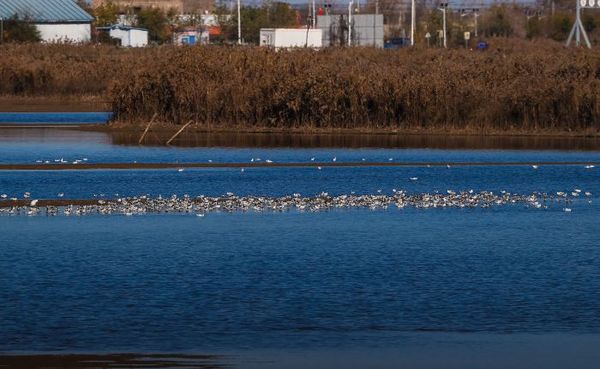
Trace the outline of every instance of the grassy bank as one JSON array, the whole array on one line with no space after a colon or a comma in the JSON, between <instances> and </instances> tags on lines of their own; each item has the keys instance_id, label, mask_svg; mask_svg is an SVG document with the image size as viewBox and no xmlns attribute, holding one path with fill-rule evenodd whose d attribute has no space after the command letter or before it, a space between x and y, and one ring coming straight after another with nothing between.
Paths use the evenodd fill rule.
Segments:
<instances>
[{"instance_id":1,"label":"grassy bank","mask_svg":"<svg viewBox=\"0 0 600 369\"><path fill-rule=\"evenodd\" d=\"M512 40L493 40L489 51L477 52L464 50L408 49L397 51L366 49L348 49L276 51L256 48L228 48L218 47L178 48L166 47L138 50L125 50L102 46L54 46L33 45L0 47L5 58L0 58L0 95L34 97L47 95L71 97L95 96L110 103L115 114L115 126L142 125L154 116L162 124L182 124L191 120L209 129L290 130L428 131L492 133L507 132L570 132L595 134L600 131L600 50L568 50L556 43L534 43Z\"/></svg>"}]
</instances>

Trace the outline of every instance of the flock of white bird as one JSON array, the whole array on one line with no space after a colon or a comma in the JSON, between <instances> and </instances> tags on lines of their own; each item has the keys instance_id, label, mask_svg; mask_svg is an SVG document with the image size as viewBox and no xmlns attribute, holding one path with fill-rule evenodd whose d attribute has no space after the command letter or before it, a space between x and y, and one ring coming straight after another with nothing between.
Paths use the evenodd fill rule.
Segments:
<instances>
[{"instance_id":1,"label":"flock of white bird","mask_svg":"<svg viewBox=\"0 0 600 369\"><path fill-rule=\"evenodd\" d=\"M375 209L388 207L393 205L399 208L409 207L420 208L471 208L476 207L485 208L493 206L521 203L533 208L548 208L552 202L562 203L564 212L571 212L570 203L580 197L585 197L590 204L593 193L576 189L569 191L559 191L552 195L538 192L530 195L516 195L502 190L499 195L492 192L480 192L476 193L472 190L460 192L448 190L446 194L434 193L426 193L410 195L406 192L393 189L393 195L381 195L381 190L375 195L356 195L353 191L350 195L330 196L325 193L312 197L303 197L298 194L292 196L276 197L244 196L239 198L230 193L221 197L212 197L200 196L193 198L187 195L183 197L173 196L169 198L151 198L147 196L117 198L113 200L99 200L97 205L78 205L37 207L39 200L33 199L25 206L0 206L0 214L54 215L117 214L131 215L156 212L161 213L195 213L201 216L210 211L245 211L284 210L294 208L300 210L316 211L334 208L358 207ZM51 164L51 163L76 164L87 162L88 158L75 159L71 161L62 158L50 160L37 160L36 163ZM6 194L0 194L0 201L19 201L18 197L10 197ZM272 159L250 158L250 162L274 163ZM23 199L31 198L30 191L22 194ZM411 182L419 181L419 177L408 177ZM584 165L584 169L594 169L595 165ZM57 198L64 198L64 193L57 193ZM536 170L541 167L536 164L531 167ZM177 172L183 172L185 168L178 168ZM336 162L338 157L333 157L331 162ZM311 156L310 161L314 162L316 158ZM318 171L323 168L318 166ZM395 160L390 157L389 161Z\"/></svg>"},{"instance_id":2,"label":"flock of white bird","mask_svg":"<svg viewBox=\"0 0 600 369\"><path fill-rule=\"evenodd\" d=\"M202 216L209 212L264 211L282 211L293 210L314 212L342 208L386 209L390 207L425 209L448 208L487 208L505 206L523 205L528 208L539 209L547 209L556 204L563 207L564 212L572 212L570 205L580 197L585 197L590 204L593 194L576 189L570 193L563 191L552 194L536 192L527 195L515 194L505 191L497 193L486 191L476 192L472 190L459 192L447 189L446 193L435 192L411 194L403 190L392 189L392 194L363 195L355 194L331 196L327 193L322 193L316 196L304 197L298 193L288 196L275 197L261 196L239 196L229 193L223 196L213 197L201 195L196 197L185 195L181 197L174 195L165 198L161 196L157 197L144 196L99 200L94 205L77 205L75 200L71 205L52 206L54 205L38 206L38 200L32 200L28 205L0 207L0 214L9 215L79 215L102 214L138 215L152 213L184 213Z\"/></svg>"}]
</instances>

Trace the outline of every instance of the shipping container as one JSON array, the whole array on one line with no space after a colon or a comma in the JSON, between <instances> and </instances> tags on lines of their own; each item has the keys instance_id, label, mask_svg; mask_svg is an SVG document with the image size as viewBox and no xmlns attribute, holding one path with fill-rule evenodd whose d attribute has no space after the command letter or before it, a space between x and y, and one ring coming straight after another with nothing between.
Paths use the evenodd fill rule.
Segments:
<instances>
[{"instance_id":1,"label":"shipping container","mask_svg":"<svg viewBox=\"0 0 600 369\"><path fill-rule=\"evenodd\" d=\"M281 28L265 28L260 30L260 46L264 46L278 48L308 47L315 48L320 48L322 45L322 29L303 29Z\"/></svg>"}]
</instances>

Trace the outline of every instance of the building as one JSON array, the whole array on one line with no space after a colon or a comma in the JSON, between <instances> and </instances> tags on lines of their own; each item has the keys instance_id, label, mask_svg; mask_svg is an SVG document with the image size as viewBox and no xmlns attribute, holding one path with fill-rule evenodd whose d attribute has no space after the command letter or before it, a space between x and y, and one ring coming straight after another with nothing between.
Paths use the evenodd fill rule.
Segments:
<instances>
[{"instance_id":1,"label":"building","mask_svg":"<svg viewBox=\"0 0 600 369\"><path fill-rule=\"evenodd\" d=\"M348 24L348 14L342 14L340 15L321 15L317 16L317 28L323 30L323 47L348 45L348 35L350 34L351 40L350 45L359 46L367 46L384 47L384 34L383 15L379 14L353 14L351 19L350 26Z\"/></svg>"},{"instance_id":2,"label":"building","mask_svg":"<svg viewBox=\"0 0 600 369\"><path fill-rule=\"evenodd\" d=\"M110 38L119 40L120 46L127 47L143 47L148 45L148 30L129 26L121 25L115 25L108 27L97 27L98 32L108 32Z\"/></svg>"},{"instance_id":3,"label":"building","mask_svg":"<svg viewBox=\"0 0 600 369\"><path fill-rule=\"evenodd\" d=\"M300 28L296 29L292 28L264 28L260 30L260 46L265 46L277 48L309 47L314 48L318 48L322 46L322 29L312 29Z\"/></svg>"},{"instance_id":4,"label":"building","mask_svg":"<svg viewBox=\"0 0 600 369\"><path fill-rule=\"evenodd\" d=\"M204 45L209 43L209 31L192 27L188 27L178 31L174 32L173 37L173 41L175 45L193 45L202 44Z\"/></svg>"},{"instance_id":5,"label":"building","mask_svg":"<svg viewBox=\"0 0 600 369\"><path fill-rule=\"evenodd\" d=\"M93 0L93 7L99 6L109 1L121 8L125 9L127 8L136 11L146 8L158 8L166 12L173 10L177 14L188 14L193 13L198 14L203 13L206 11L212 11L214 7L214 0Z\"/></svg>"},{"instance_id":6,"label":"building","mask_svg":"<svg viewBox=\"0 0 600 369\"><path fill-rule=\"evenodd\" d=\"M39 32L43 42L88 42L91 38L91 24L94 18L76 4L75 0L0 0L0 17L7 19L14 17L27 21L35 25Z\"/></svg>"}]
</instances>

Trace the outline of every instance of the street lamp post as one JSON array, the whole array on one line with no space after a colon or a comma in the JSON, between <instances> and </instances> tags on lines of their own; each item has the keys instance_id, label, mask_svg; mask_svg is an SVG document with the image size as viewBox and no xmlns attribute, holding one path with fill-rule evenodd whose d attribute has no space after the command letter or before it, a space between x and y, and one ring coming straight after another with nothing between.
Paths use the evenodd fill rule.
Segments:
<instances>
[{"instance_id":1,"label":"street lamp post","mask_svg":"<svg viewBox=\"0 0 600 369\"><path fill-rule=\"evenodd\" d=\"M464 17L470 14L473 14L474 20L474 36L478 38L478 25L479 9L475 8L471 9L461 9L461 17Z\"/></svg>"},{"instance_id":2,"label":"street lamp post","mask_svg":"<svg viewBox=\"0 0 600 369\"><path fill-rule=\"evenodd\" d=\"M475 9L473 10L474 18L474 35L477 39L478 35L478 17L480 16L479 13L479 9Z\"/></svg>"},{"instance_id":3,"label":"street lamp post","mask_svg":"<svg viewBox=\"0 0 600 369\"><path fill-rule=\"evenodd\" d=\"M410 38L411 42L411 46L414 46L415 42L415 33L416 13L416 7L415 0L411 0L411 36Z\"/></svg>"},{"instance_id":4,"label":"street lamp post","mask_svg":"<svg viewBox=\"0 0 600 369\"><path fill-rule=\"evenodd\" d=\"M242 43L241 24L241 0L237 0L237 11L238 35L238 44L241 45Z\"/></svg>"},{"instance_id":5,"label":"street lamp post","mask_svg":"<svg viewBox=\"0 0 600 369\"><path fill-rule=\"evenodd\" d=\"M448 5L447 1L446 3L440 3L438 9L442 12L443 16L443 47L447 49L447 35L446 16L446 12Z\"/></svg>"},{"instance_id":6,"label":"street lamp post","mask_svg":"<svg viewBox=\"0 0 600 369\"><path fill-rule=\"evenodd\" d=\"M348 46L351 46L352 44L352 13L353 1L351 0L348 5Z\"/></svg>"},{"instance_id":7,"label":"street lamp post","mask_svg":"<svg viewBox=\"0 0 600 369\"><path fill-rule=\"evenodd\" d=\"M4 20L1 16L0 18L0 44L3 44L4 42L4 23L3 25Z\"/></svg>"}]
</instances>

